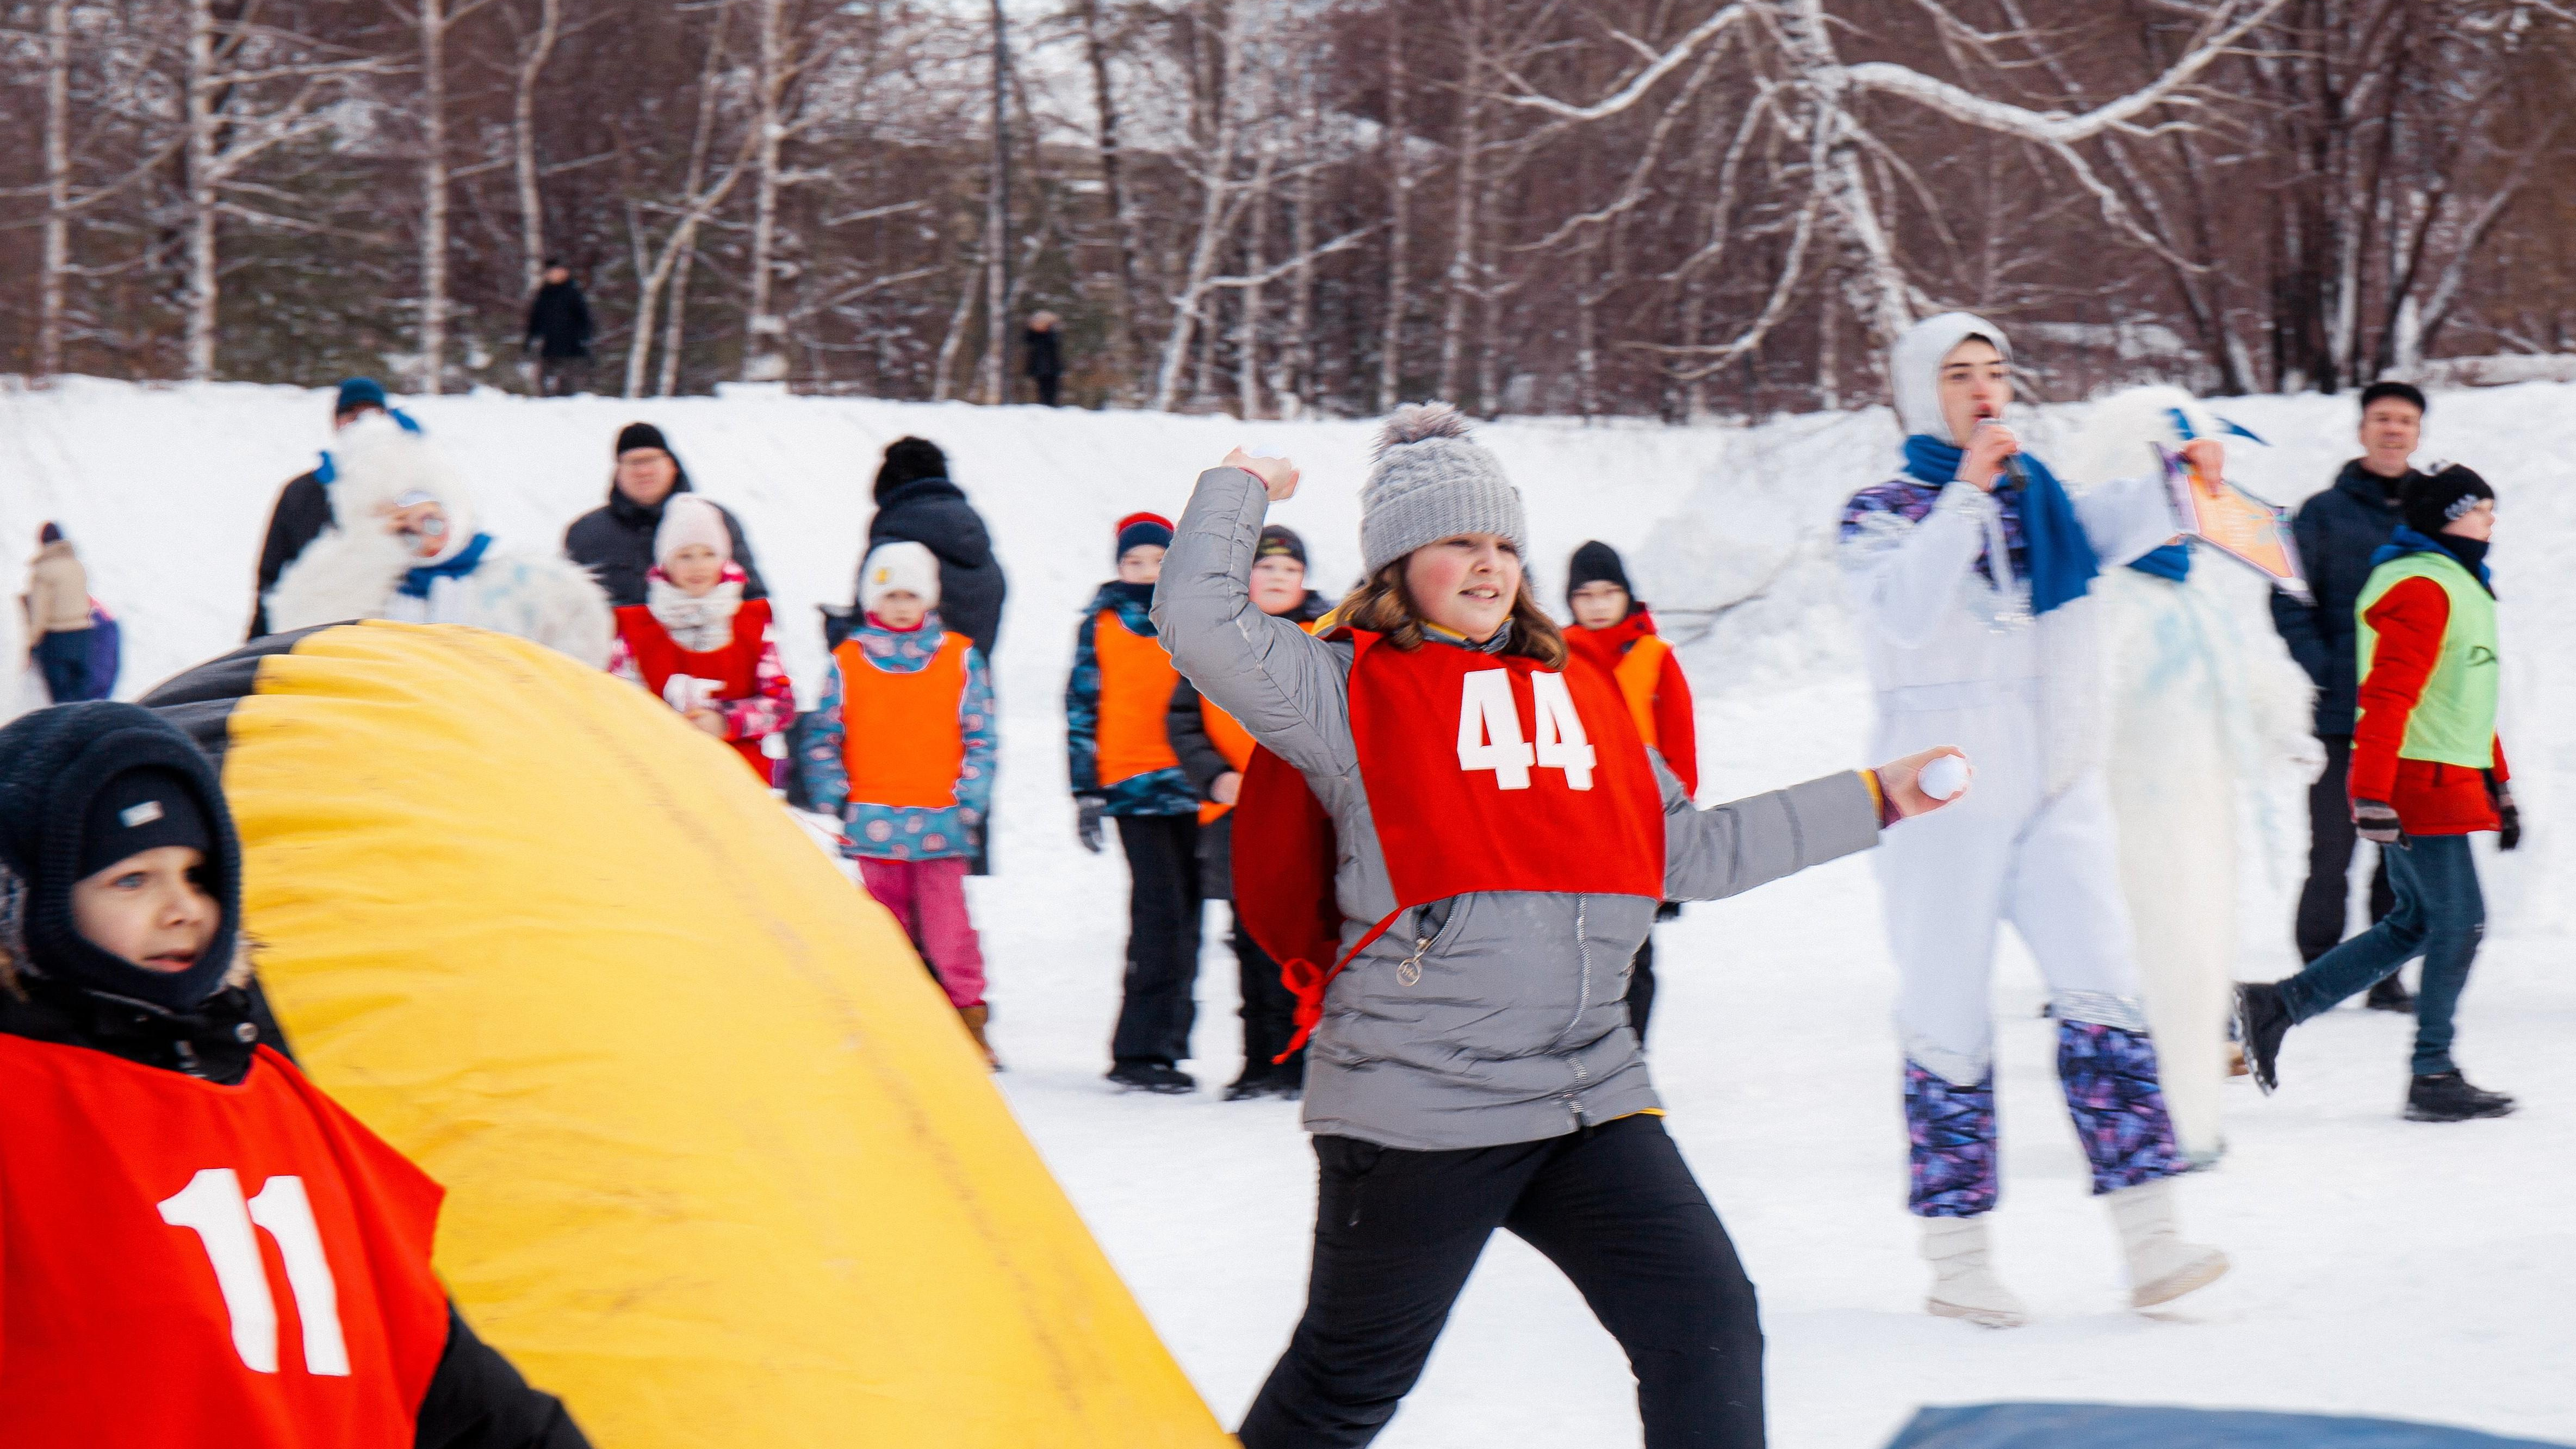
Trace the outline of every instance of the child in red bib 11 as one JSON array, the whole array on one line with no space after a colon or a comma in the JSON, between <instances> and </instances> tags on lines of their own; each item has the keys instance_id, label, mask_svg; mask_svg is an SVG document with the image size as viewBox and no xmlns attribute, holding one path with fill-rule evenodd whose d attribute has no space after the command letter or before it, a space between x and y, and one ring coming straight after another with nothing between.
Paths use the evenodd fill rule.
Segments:
<instances>
[{"instance_id":1,"label":"child in red bib 11","mask_svg":"<svg viewBox=\"0 0 2576 1449\"><path fill-rule=\"evenodd\" d=\"M647 603L618 608L609 671L658 695L695 726L734 748L764 785L772 782L773 768L764 745L783 729L795 711L792 685L770 632L770 605L766 599L744 600L747 573L731 559L731 536L722 510L695 494L672 496L654 538L655 565L646 576Z\"/></svg>"},{"instance_id":2,"label":"child in red bib 11","mask_svg":"<svg viewBox=\"0 0 2576 1449\"><path fill-rule=\"evenodd\" d=\"M1675 773L1687 795L1696 797L1698 780L1695 709L1691 691L1675 651L1658 634L1649 608L1635 597L1620 555L1607 544L1590 540L1578 548L1569 563L1567 602L1576 627L1565 636L1570 647L1612 676L1645 745ZM1643 1044L1655 995L1654 944L1651 930L1637 950L1625 999L1634 1032ZM1665 902L1656 919L1669 920L1680 914L1679 902Z\"/></svg>"},{"instance_id":3,"label":"child in red bib 11","mask_svg":"<svg viewBox=\"0 0 2576 1449\"><path fill-rule=\"evenodd\" d=\"M963 888L990 802L997 746L988 664L973 640L944 627L935 609L941 597L938 559L921 543L889 542L872 549L861 568L860 597L865 621L838 644L799 761L809 799L845 824L847 854L858 862L868 891L896 917L939 981L989 1065L1000 1066L988 1042L985 966Z\"/></svg>"},{"instance_id":4,"label":"child in red bib 11","mask_svg":"<svg viewBox=\"0 0 2576 1449\"><path fill-rule=\"evenodd\" d=\"M254 1002L240 924L241 851L211 763L173 726L135 705L99 702L41 710L0 731L0 1246L0 1445L112 1444L122 1449L412 1449L584 1449L586 1441L555 1399L534 1390L454 1312L430 1265L441 1188L300 1075Z\"/></svg>"},{"instance_id":5,"label":"child in red bib 11","mask_svg":"<svg viewBox=\"0 0 2576 1449\"><path fill-rule=\"evenodd\" d=\"M1761 1337L1753 1290L1718 1219L1672 1142L1621 1000L1629 964L1662 899L1717 899L1875 844L1882 826L1933 807L1915 776L1940 750L1700 811L1642 740L1611 676L1570 651L1522 576L1528 538L1520 496L1452 408L1404 408L1389 421L1361 496L1364 577L1322 638L1253 606L1248 584L1266 508L1296 491L1293 465L1237 452L1200 478L1165 567L1154 616L1180 670L1310 786L1333 824L1343 953L1325 979L1307 1067L1304 1116L1320 1165L1309 1301L1292 1340L1239 1430L1245 1449L1366 1445L1412 1386L1491 1232L1508 1227L1564 1270L1631 1357L1647 1449L1763 1443Z\"/></svg>"}]
</instances>

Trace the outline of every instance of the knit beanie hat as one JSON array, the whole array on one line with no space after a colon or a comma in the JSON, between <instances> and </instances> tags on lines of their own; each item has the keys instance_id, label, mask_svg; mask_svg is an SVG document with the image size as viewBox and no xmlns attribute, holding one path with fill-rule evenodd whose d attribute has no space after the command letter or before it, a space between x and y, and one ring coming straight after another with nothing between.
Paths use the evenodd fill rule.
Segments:
<instances>
[{"instance_id":1,"label":"knit beanie hat","mask_svg":"<svg viewBox=\"0 0 2576 1449\"><path fill-rule=\"evenodd\" d=\"M2493 489L2482 477L2463 465L2448 464L2427 475L2419 474L2409 479L2400 498L2401 512L2406 525L2427 536L2439 536L2444 528L2470 511L2478 502L2495 498Z\"/></svg>"},{"instance_id":2,"label":"knit beanie hat","mask_svg":"<svg viewBox=\"0 0 2576 1449\"><path fill-rule=\"evenodd\" d=\"M361 376L346 379L339 385L335 401L334 417L344 417L367 408L384 409L388 408L388 397L382 385L374 379Z\"/></svg>"},{"instance_id":3,"label":"knit beanie hat","mask_svg":"<svg viewBox=\"0 0 2576 1449\"><path fill-rule=\"evenodd\" d=\"M1493 454L1470 440L1467 420L1448 404L1438 402L1401 407L1388 419L1379 438L1374 464L1361 489L1363 571L1369 574L1423 546L1467 533L1505 537L1526 560L1528 549L1526 518L1519 492L1508 481Z\"/></svg>"},{"instance_id":4,"label":"knit beanie hat","mask_svg":"<svg viewBox=\"0 0 2576 1449\"><path fill-rule=\"evenodd\" d=\"M40 526L38 541L40 546L53 544L62 540L64 535L57 523L49 521Z\"/></svg>"},{"instance_id":5,"label":"knit beanie hat","mask_svg":"<svg viewBox=\"0 0 2576 1449\"><path fill-rule=\"evenodd\" d=\"M948 475L948 465L944 453L936 444L916 436L905 436L888 445L875 479L874 496L881 503L892 492L904 484L925 479L945 479Z\"/></svg>"},{"instance_id":6,"label":"knit beanie hat","mask_svg":"<svg viewBox=\"0 0 2576 1449\"><path fill-rule=\"evenodd\" d=\"M240 848L212 763L179 729L148 709L120 702L98 701L37 710L0 731L0 957L55 981L176 1011L190 1011L217 992L233 963L240 915ZM71 892L77 881L140 850L170 844L193 845L206 854L202 883L221 908L221 919L204 953L184 971L164 974L127 961L77 934Z\"/></svg>"},{"instance_id":7,"label":"knit beanie hat","mask_svg":"<svg viewBox=\"0 0 2576 1449\"><path fill-rule=\"evenodd\" d=\"M657 426L646 422L634 422L623 427L617 436L613 456L621 457L627 452L639 449L656 449L671 455L665 436Z\"/></svg>"},{"instance_id":8,"label":"knit beanie hat","mask_svg":"<svg viewBox=\"0 0 2576 1449\"><path fill-rule=\"evenodd\" d=\"M1115 559L1122 559L1131 548L1148 545L1168 548L1173 538L1174 526L1166 517L1148 512L1140 512L1121 518L1117 525Z\"/></svg>"},{"instance_id":9,"label":"knit beanie hat","mask_svg":"<svg viewBox=\"0 0 2576 1449\"><path fill-rule=\"evenodd\" d=\"M908 541L888 541L872 549L861 566L860 599L862 610L873 614L882 595L902 590L918 596L927 608L936 608L941 598L938 560L924 544Z\"/></svg>"},{"instance_id":10,"label":"knit beanie hat","mask_svg":"<svg viewBox=\"0 0 2576 1449\"><path fill-rule=\"evenodd\" d=\"M667 501L654 536L653 556L657 566L666 566L675 553L690 545L707 545L726 563L732 560L731 538L724 512L716 504L694 494L674 493Z\"/></svg>"},{"instance_id":11,"label":"knit beanie hat","mask_svg":"<svg viewBox=\"0 0 2576 1449\"><path fill-rule=\"evenodd\" d=\"M1267 524L1261 530L1257 540L1254 555L1255 561L1274 556L1291 558L1302 568L1309 564L1305 546L1300 535L1283 525Z\"/></svg>"},{"instance_id":12,"label":"knit beanie hat","mask_svg":"<svg viewBox=\"0 0 2576 1449\"><path fill-rule=\"evenodd\" d=\"M1607 544L1597 541L1587 541L1576 550L1569 564L1566 592L1569 608L1575 591L1590 583L1603 582L1613 583L1630 596L1632 608L1635 604L1635 591L1626 573L1620 555Z\"/></svg>"}]
</instances>

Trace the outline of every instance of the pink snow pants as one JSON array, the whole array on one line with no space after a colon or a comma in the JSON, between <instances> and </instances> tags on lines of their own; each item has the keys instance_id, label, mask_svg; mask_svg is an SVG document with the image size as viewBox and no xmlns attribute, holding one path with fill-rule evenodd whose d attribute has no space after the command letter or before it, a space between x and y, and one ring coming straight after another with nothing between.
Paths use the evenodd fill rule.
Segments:
<instances>
[{"instance_id":1,"label":"pink snow pants","mask_svg":"<svg viewBox=\"0 0 2576 1449\"><path fill-rule=\"evenodd\" d=\"M891 913L934 971L954 1007L961 1009L983 1004L987 977L978 937L970 919L963 885L971 863L967 859L889 860L862 858L858 862L868 892Z\"/></svg>"}]
</instances>

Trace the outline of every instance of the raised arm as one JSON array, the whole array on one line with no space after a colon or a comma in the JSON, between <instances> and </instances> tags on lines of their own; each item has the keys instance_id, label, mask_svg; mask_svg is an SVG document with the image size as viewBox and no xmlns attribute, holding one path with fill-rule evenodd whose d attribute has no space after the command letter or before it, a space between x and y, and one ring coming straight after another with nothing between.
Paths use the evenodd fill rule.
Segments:
<instances>
[{"instance_id":1,"label":"raised arm","mask_svg":"<svg viewBox=\"0 0 2576 1449\"><path fill-rule=\"evenodd\" d=\"M1848 771L1780 790L1696 810L1667 765L1654 761L1664 798L1667 842L1666 898L1676 900L1710 900L1728 897L1835 858L1873 847L1877 842L1881 816L1880 798L1860 771Z\"/></svg>"},{"instance_id":2,"label":"raised arm","mask_svg":"<svg viewBox=\"0 0 2576 1449\"><path fill-rule=\"evenodd\" d=\"M1265 614L1251 603L1248 578L1269 499L1264 481L1240 467L1220 466L1201 474L1166 556L1151 612L1161 641L1181 673L1267 747L1300 768L1333 774L1351 768L1356 752L1347 714L1347 652L1310 635L1293 621Z\"/></svg>"},{"instance_id":3,"label":"raised arm","mask_svg":"<svg viewBox=\"0 0 2576 1449\"><path fill-rule=\"evenodd\" d=\"M2078 517L2103 568L2123 566L2174 538L2180 532L2169 489L2162 477L2150 476L2107 482L2073 500Z\"/></svg>"}]
</instances>

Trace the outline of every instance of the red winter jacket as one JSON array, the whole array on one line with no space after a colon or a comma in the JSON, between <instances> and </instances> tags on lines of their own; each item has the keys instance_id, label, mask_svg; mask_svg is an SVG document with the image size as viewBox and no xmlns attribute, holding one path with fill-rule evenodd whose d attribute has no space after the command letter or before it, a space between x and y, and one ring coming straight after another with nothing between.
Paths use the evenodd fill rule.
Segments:
<instances>
[{"instance_id":1,"label":"red winter jacket","mask_svg":"<svg viewBox=\"0 0 2576 1449\"><path fill-rule=\"evenodd\" d=\"M1676 653L1666 646L1653 683L1650 710L1654 728L1649 744L1661 755L1689 793L1695 796L1699 785L1693 697ZM1650 612L1640 607L1623 621L1598 631L1574 625L1563 631L1569 645L1613 675L1635 708L1636 676L1620 672L1619 665L1641 640L1657 634Z\"/></svg>"},{"instance_id":2,"label":"red winter jacket","mask_svg":"<svg viewBox=\"0 0 2576 1449\"><path fill-rule=\"evenodd\" d=\"M2395 807L2405 833L2415 835L2455 835L2500 829L2484 772L2457 765L2403 758L2400 753L2411 714L2437 660L2451 611L2448 594L2432 579L2408 578L2391 587L2363 616L2378 635L2374 657L2357 693L2361 712L2356 724L2348 777L2350 799L2380 801ZM2496 744L2493 777L2499 784L2510 778L2500 738Z\"/></svg>"}]
</instances>

